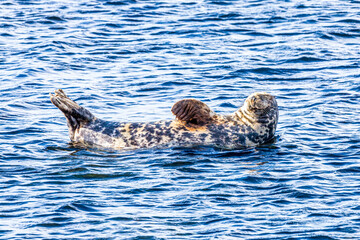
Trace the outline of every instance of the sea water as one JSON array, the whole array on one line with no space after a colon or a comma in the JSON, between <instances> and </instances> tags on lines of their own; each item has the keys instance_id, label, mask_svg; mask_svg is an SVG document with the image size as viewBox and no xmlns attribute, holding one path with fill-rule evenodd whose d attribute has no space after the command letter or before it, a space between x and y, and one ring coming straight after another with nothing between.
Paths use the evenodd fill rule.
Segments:
<instances>
[{"instance_id":1,"label":"sea water","mask_svg":"<svg viewBox=\"0 0 360 240\"><path fill-rule=\"evenodd\" d=\"M0 5L0 239L319 239L360 239L360 2L355 0L238 0L168 0L156 1L134 0L57 0L1 0ZM70 144L64 115L49 101L49 93L61 87L70 97L102 119L116 121L137 122L173 119L170 109L175 102L185 98L195 98L204 102L219 114L230 114L239 108L247 96L254 92L265 91L275 95L279 104L280 117L275 142L255 148L227 150L204 147L188 148L145 149L131 151L107 151Z\"/></svg>"}]
</instances>

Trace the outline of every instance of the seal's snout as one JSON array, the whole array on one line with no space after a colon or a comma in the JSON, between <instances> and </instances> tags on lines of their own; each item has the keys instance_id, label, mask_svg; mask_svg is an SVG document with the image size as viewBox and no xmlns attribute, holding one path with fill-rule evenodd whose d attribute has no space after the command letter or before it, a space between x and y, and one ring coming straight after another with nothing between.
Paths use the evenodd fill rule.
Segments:
<instances>
[{"instance_id":1,"label":"seal's snout","mask_svg":"<svg viewBox=\"0 0 360 240\"><path fill-rule=\"evenodd\" d=\"M248 105L248 106L250 110L259 111L265 110L270 108L274 108L277 107L275 97L269 94L264 92L259 92L261 93L255 93L251 95L246 99L245 104Z\"/></svg>"},{"instance_id":2,"label":"seal's snout","mask_svg":"<svg viewBox=\"0 0 360 240\"><path fill-rule=\"evenodd\" d=\"M274 117L277 119L278 113L278 108L277 103L275 97L270 94L263 92L257 92L259 93L254 93L249 96L245 101L244 105L240 108L240 112L250 120L253 121L262 122L266 121L266 122L270 119Z\"/></svg>"}]
</instances>

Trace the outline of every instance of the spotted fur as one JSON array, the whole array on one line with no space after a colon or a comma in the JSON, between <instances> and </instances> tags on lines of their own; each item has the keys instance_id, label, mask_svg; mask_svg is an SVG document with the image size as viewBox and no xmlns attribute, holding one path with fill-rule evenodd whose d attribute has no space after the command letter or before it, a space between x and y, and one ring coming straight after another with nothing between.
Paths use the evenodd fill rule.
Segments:
<instances>
[{"instance_id":1,"label":"spotted fur","mask_svg":"<svg viewBox=\"0 0 360 240\"><path fill-rule=\"evenodd\" d=\"M266 93L255 93L249 96L242 107L232 114L224 116L214 113L206 104L194 99L187 99L179 101L173 106L172 111L176 116L176 120L163 121L144 123L121 123L102 120L97 118L87 110L68 98L63 91L60 89L55 91L55 95L51 95L51 101L56 106L64 113L68 123L70 139L74 142L81 143L87 145L97 145L105 148L118 149L150 148L154 147L177 146L194 146L199 145L214 146L229 149L252 146L256 146L267 142L274 138L276 127L278 120L278 110L277 103L274 97Z\"/></svg>"}]
</instances>

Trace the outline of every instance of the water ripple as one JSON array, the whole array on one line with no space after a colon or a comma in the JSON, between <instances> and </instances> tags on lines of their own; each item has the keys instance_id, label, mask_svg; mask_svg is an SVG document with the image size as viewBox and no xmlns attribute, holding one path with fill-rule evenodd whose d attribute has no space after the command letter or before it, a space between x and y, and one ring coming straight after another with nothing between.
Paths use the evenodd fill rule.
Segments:
<instances>
[{"instance_id":1,"label":"water ripple","mask_svg":"<svg viewBox=\"0 0 360 240\"><path fill-rule=\"evenodd\" d=\"M360 6L357 1L234 1L230 0L176 1L83 1L9 1L0 3L0 135L0 231L1 239L212 239L359 239L359 233L359 142L359 111L359 18ZM277 96L280 109L280 120L275 141L264 146L230 151L204 147L117 151L89 148L69 143L64 116L49 102L48 93L61 87L77 101L103 119L121 121L153 121L172 118L170 110L173 103L182 98L196 98L205 102L218 113L227 114L236 110L251 92L266 91Z\"/></svg>"}]
</instances>

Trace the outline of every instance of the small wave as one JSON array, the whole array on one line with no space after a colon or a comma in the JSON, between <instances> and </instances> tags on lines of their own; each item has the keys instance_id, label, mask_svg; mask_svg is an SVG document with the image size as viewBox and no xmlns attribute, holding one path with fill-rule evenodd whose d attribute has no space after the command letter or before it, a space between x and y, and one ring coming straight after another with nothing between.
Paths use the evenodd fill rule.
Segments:
<instances>
[{"instance_id":1,"label":"small wave","mask_svg":"<svg viewBox=\"0 0 360 240\"><path fill-rule=\"evenodd\" d=\"M121 6L126 5L133 4L137 2L136 0L128 0L124 1L107 1L106 0L105 5L117 6Z\"/></svg>"},{"instance_id":2,"label":"small wave","mask_svg":"<svg viewBox=\"0 0 360 240\"><path fill-rule=\"evenodd\" d=\"M1 236L5 239L93 239L126 238L135 239L354 239L358 225L359 173L359 62L359 5L354 1L249 1L217 0L191 1L143 1L129 0L81 1L1 1L0 6L0 56L0 198ZM269 92L277 97L280 113L276 139L271 143L258 147L233 150L211 147L114 150L69 143L65 117L50 102L48 93L61 88L98 112L100 117L141 121L171 118L171 106L177 100L185 98L200 98L219 113L235 111L249 94L259 91ZM142 111L146 106L153 109L149 114Z\"/></svg>"}]
</instances>

